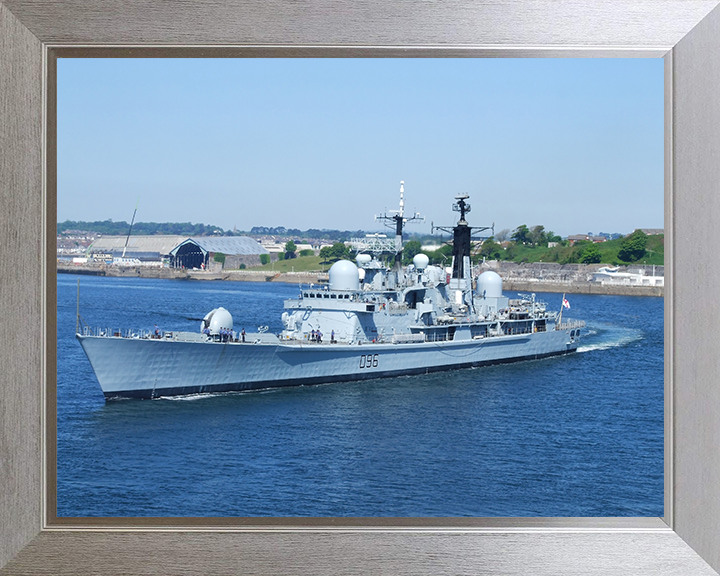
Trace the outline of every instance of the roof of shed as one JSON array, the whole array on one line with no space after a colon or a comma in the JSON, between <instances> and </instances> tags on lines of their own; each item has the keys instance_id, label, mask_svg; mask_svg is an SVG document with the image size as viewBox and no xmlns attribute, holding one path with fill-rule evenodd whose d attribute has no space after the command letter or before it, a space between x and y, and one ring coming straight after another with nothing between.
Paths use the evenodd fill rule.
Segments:
<instances>
[{"instance_id":1,"label":"roof of shed","mask_svg":"<svg viewBox=\"0 0 720 576\"><path fill-rule=\"evenodd\" d=\"M265 254L269 252L251 237L191 237L176 235L131 235L129 239L125 236L104 236L97 239L87 250L93 253L111 253L115 251L125 249L125 244L127 239L127 251L159 253L161 255L167 255L175 252L177 248L189 242L194 243L205 252L220 252L230 255L250 255Z\"/></svg>"},{"instance_id":2,"label":"roof of shed","mask_svg":"<svg viewBox=\"0 0 720 576\"><path fill-rule=\"evenodd\" d=\"M121 236L104 236L97 239L93 243L88 249L91 252L99 252L110 253L116 250L124 250L127 238L127 249L136 252L153 252L165 255L169 254L171 250L187 238L187 236L177 235L130 235L129 240L127 235Z\"/></svg>"},{"instance_id":3,"label":"roof of shed","mask_svg":"<svg viewBox=\"0 0 720 576\"><path fill-rule=\"evenodd\" d=\"M246 237L193 237L185 240L173 248L172 253L176 253L178 248L183 245L190 243L196 244L205 252L221 253L229 255L248 255L267 254L268 252L265 248L252 238Z\"/></svg>"}]
</instances>

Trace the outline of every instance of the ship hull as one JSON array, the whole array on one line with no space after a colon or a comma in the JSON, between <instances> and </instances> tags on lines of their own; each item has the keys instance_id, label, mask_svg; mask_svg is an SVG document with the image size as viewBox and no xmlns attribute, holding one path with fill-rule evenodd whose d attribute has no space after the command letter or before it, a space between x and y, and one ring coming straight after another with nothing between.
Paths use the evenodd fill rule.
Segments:
<instances>
[{"instance_id":1,"label":"ship hull","mask_svg":"<svg viewBox=\"0 0 720 576\"><path fill-rule=\"evenodd\" d=\"M100 336L77 336L91 364L106 398L151 398L202 393L241 391L418 374L534 359L574 352L578 345L568 331L550 331L530 334L494 337L477 340L400 343L371 343L360 345L334 344L185 342Z\"/></svg>"}]
</instances>

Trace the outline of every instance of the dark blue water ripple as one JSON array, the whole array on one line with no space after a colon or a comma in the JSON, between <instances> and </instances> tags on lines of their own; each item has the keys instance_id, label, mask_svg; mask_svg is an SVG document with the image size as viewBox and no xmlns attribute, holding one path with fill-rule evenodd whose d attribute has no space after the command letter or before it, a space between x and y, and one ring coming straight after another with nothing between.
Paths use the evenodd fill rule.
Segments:
<instances>
[{"instance_id":1,"label":"dark blue water ripple","mask_svg":"<svg viewBox=\"0 0 720 576\"><path fill-rule=\"evenodd\" d=\"M198 395L187 398L105 402L86 358L74 337L77 277L58 275L58 515L70 516L663 516L663 300L658 298L570 295L572 309L564 315L589 322L579 353L571 356L444 373L239 394ZM200 318L219 305L233 313L236 329L269 325L271 331L279 331L283 299L297 294L299 287L288 284L166 281L162 280L81 277L81 316L93 326L198 331ZM559 308L559 294L538 295Z\"/></svg>"}]
</instances>

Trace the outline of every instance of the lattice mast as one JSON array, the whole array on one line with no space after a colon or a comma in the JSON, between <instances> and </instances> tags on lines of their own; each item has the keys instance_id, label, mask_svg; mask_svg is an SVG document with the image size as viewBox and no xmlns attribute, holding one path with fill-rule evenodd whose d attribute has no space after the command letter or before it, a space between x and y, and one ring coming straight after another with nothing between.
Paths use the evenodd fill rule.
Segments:
<instances>
[{"instance_id":1,"label":"lattice mast","mask_svg":"<svg viewBox=\"0 0 720 576\"><path fill-rule=\"evenodd\" d=\"M375 216L375 221L385 221L387 227L395 227L395 259L393 269L398 273L398 280L401 280L403 275L402 266L403 234L404 225L409 222L416 221L422 221L426 220L417 213L406 218L404 208L405 204L404 199L404 181L400 181L400 194L399 209L387 211L385 214Z\"/></svg>"}]
</instances>

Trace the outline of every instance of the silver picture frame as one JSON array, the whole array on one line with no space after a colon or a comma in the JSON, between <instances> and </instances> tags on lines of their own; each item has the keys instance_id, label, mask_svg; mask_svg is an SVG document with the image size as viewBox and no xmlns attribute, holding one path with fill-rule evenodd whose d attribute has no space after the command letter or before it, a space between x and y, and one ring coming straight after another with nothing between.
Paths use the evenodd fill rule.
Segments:
<instances>
[{"instance_id":1,"label":"silver picture frame","mask_svg":"<svg viewBox=\"0 0 720 576\"><path fill-rule=\"evenodd\" d=\"M173 3L135 0L33 2L29 0L0 0L0 236L2 251L0 431L0 574L173 573L287 573L310 574L366 573L589 574L716 574L720 565L720 387L716 385L720 345L714 333L720 313L712 298L720 275L712 266L714 225L720 215L720 98L720 11L717 0L616 0L599 4L593 1L459 0L455 3L370 1L365 3L313 1L304 4L254 1ZM54 506L55 356L55 101L54 68L57 57L106 56L380 57L662 57L665 62L666 141L665 228L666 247L665 338L665 514L664 518L354 519L57 519Z\"/></svg>"}]
</instances>

